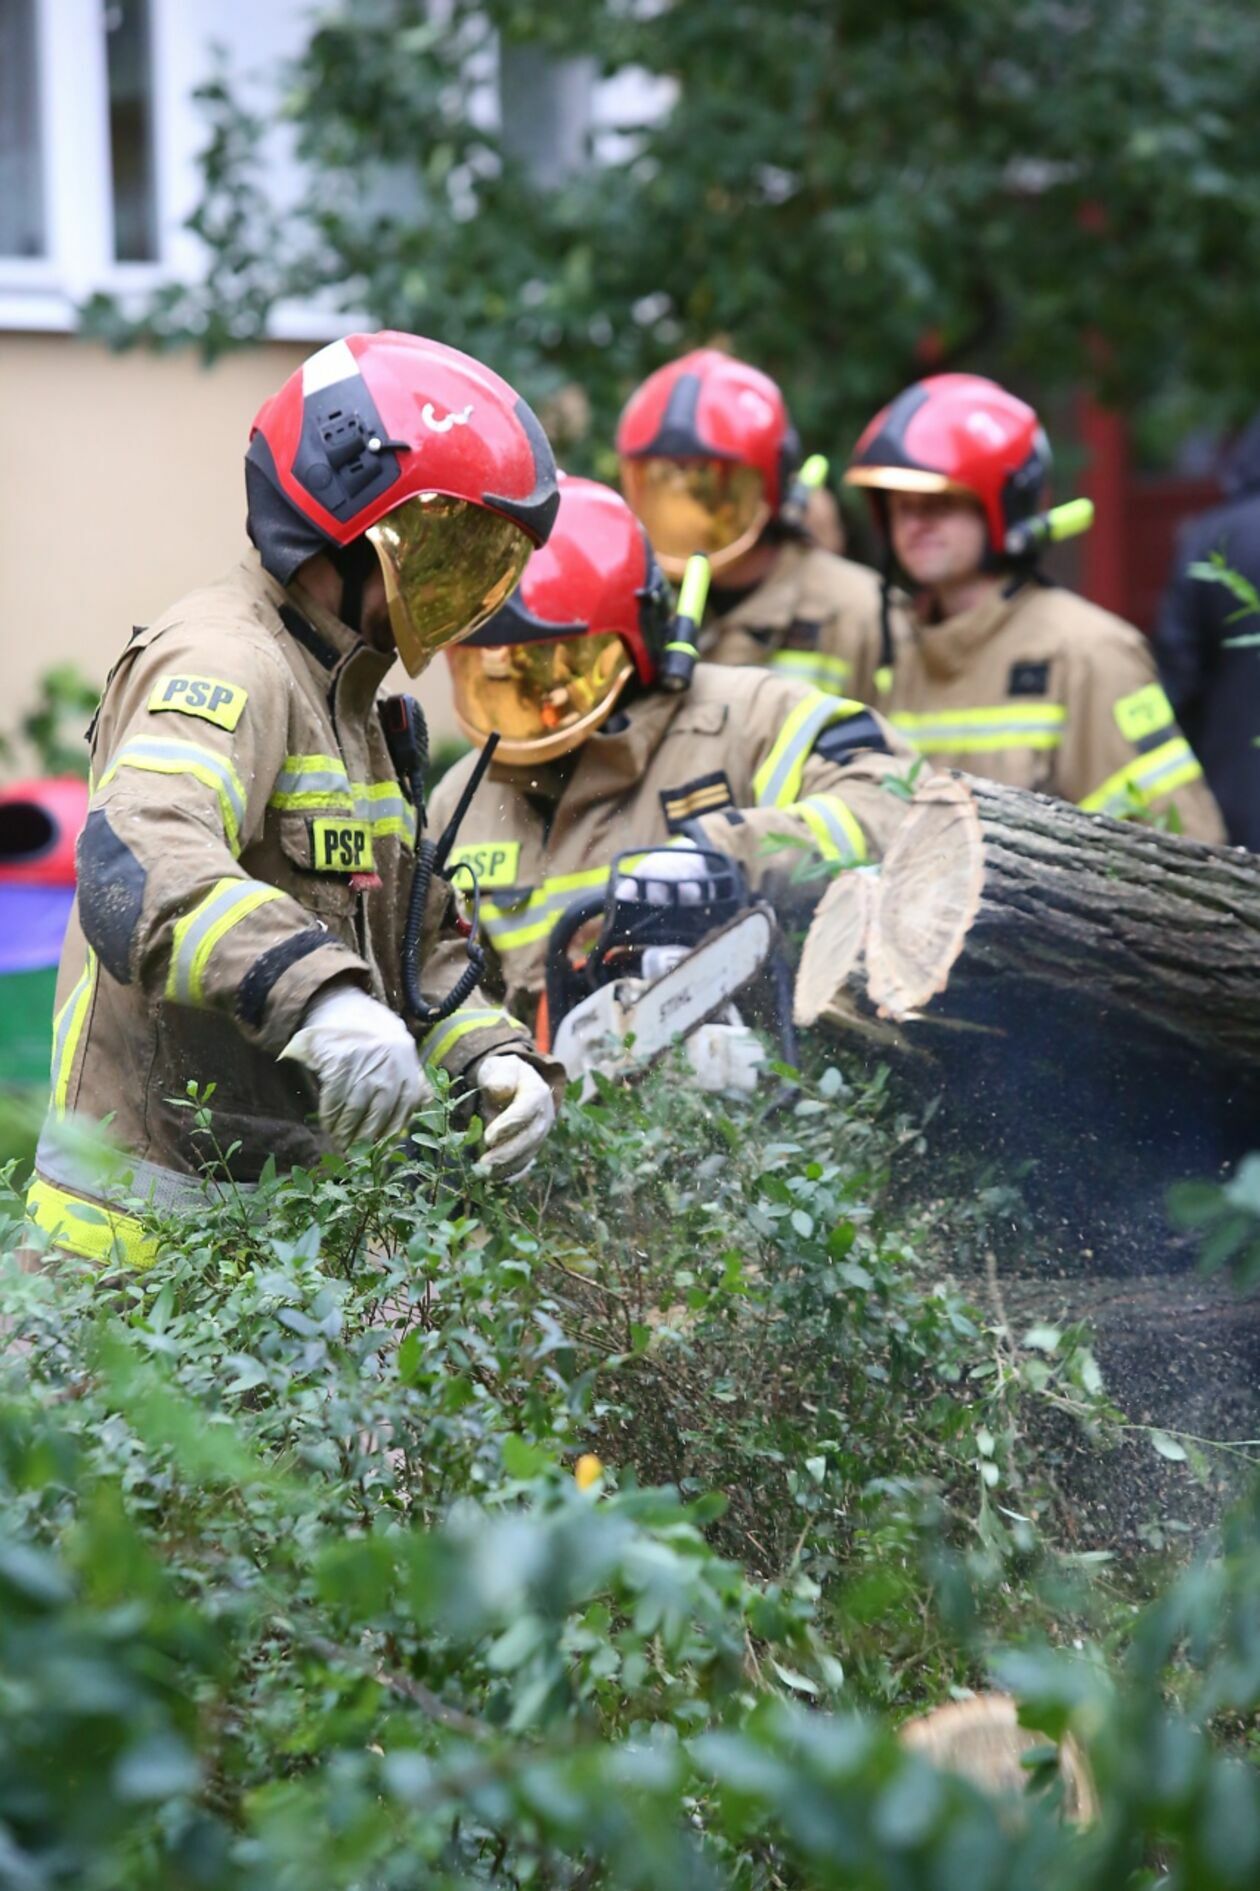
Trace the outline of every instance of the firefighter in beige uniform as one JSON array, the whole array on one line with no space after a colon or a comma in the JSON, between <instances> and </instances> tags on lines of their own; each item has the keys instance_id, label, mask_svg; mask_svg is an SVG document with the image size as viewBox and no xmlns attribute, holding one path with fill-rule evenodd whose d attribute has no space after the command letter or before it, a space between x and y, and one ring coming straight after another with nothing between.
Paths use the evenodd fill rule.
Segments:
<instances>
[{"instance_id":1,"label":"firefighter in beige uniform","mask_svg":"<svg viewBox=\"0 0 1260 1891\"><path fill-rule=\"evenodd\" d=\"M560 477L561 508L549 545L531 559L516 597L469 640L449 652L457 715L474 744L497 731L504 761L493 763L464 820L457 854L477 866L483 890L482 923L511 1010L530 1018L544 988L547 947L552 930L574 897L605 885L615 856L632 847L663 850L694 821L709 845L737 858L756 887L779 899L800 867L802 844L838 866L877 859L899 823L905 802L882 784L910 766L910 753L871 711L768 671L697 664L687 690L672 694L657 684L672 625L667 592L642 530L616 493L591 481ZM429 814L438 828L455 808L473 763L469 757L440 781ZM686 878L686 853L650 852L641 871Z\"/></svg>"},{"instance_id":2,"label":"firefighter in beige uniform","mask_svg":"<svg viewBox=\"0 0 1260 1891\"><path fill-rule=\"evenodd\" d=\"M153 1251L133 1216L102 1204L99 1177L81 1171L57 1121L71 1111L103 1119L126 1154L127 1192L165 1205L181 1199L210 1154L179 1103L190 1085L211 1086L215 1139L237 1183L252 1183L270 1155L282 1168L315 1162L327 1148L400 1132L424 1091L421 1060L480 1083L489 1164L509 1171L528 1160L551 1122L553 1069L540 1062L523 1028L477 991L443 1016L467 959L445 901L430 900L424 921L423 1014L404 1024L399 952L417 828L378 715L378 690L397 653L415 674L434 652L501 604L555 515L555 468L536 420L505 384L465 356L414 336L351 336L314 356L259 413L247 458L248 527L257 549L229 577L185 599L134 638L110 674L92 741L93 797L79 846L77 916L65 944L55 1020L51 1111L28 1200L30 1219L65 1251L141 1265Z\"/></svg>"},{"instance_id":3,"label":"firefighter in beige uniform","mask_svg":"<svg viewBox=\"0 0 1260 1891\"><path fill-rule=\"evenodd\" d=\"M1158 680L1149 647L1136 629L1072 593L1041 581L1033 562L1050 451L1033 409L983 377L951 374L931 378L908 389L872 422L859 442L845 479L873 491L897 565L921 594L914 619L892 627L892 676L878 699L890 719L930 760L1016 787L1040 790L1116 817L1162 817L1191 837L1218 842L1225 838L1218 810Z\"/></svg>"},{"instance_id":4,"label":"firefighter in beige uniform","mask_svg":"<svg viewBox=\"0 0 1260 1891\"><path fill-rule=\"evenodd\" d=\"M865 703L873 702L880 647L880 585L875 573L814 543L805 523L813 496L806 477L812 462L799 474L800 447L779 386L762 372L714 349L699 349L655 372L635 391L623 411L616 433L623 493L645 527L663 571L677 580L691 553L707 555L715 579L698 647L708 662L765 665L812 686Z\"/></svg>"}]
</instances>

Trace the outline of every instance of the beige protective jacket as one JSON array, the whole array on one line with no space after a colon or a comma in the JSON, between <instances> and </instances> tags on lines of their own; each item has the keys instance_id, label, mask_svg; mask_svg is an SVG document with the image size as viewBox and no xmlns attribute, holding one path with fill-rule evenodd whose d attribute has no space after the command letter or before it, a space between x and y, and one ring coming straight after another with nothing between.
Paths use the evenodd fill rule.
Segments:
<instances>
[{"instance_id":1,"label":"beige protective jacket","mask_svg":"<svg viewBox=\"0 0 1260 1891\"><path fill-rule=\"evenodd\" d=\"M1224 826L1196 759L1175 721L1145 639L1132 626L1065 589L1029 583L936 625L895 623L896 656L890 682L876 699L886 715L931 761L1017 787L1039 790L1120 818L1175 810L1183 832L1204 841L1225 841Z\"/></svg>"},{"instance_id":2,"label":"beige protective jacket","mask_svg":"<svg viewBox=\"0 0 1260 1891\"><path fill-rule=\"evenodd\" d=\"M806 684L868 704L875 701L875 679L880 660L880 581L873 571L809 542L784 542L771 575L724 615L710 619L703 628L699 644L704 658L715 663L766 666Z\"/></svg>"},{"instance_id":3,"label":"beige protective jacket","mask_svg":"<svg viewBox=\"0 0 1260 1891\"><path fill-rule=\"evenodd\" d=\"M802 845L838 864L879 858L899 825L907 803L883 785L890 775L902 781L914 762L911 753L880 718L861 705L810 689L770 671L700 664L688 693L644 692L570 758L529 769L491 766L464 819L453 858L475 864L483 887L482 924L510 1009L527 1018L545 986L546 949L552 929L575 896L606 885L613 857L626 850L665 845L695 818L710 844L741 861L753 884L773 900L800 867ZM436 830L450 818L474 761L468 756L440 781L429 813Z\"/></svg>"},{"instance_id":4,"label":"beige protective jacket","mask_svg":"<svg viewBox=\"0 0 1260 1891\"><path fill-rule=\"evenodd\" d=\"M173 1199L167 1179L197 1171L214 1154L181 1104L191 1083L216 1086L211 1106L218 1149L240 1142L229 1168L236 1181L254 1181L270 1154L281 1169L313 1162L329 1147L312 1119L316 1092L297 1064L276 1062L316 991L346 974L377 998L401 1012L399 950L411 873L415 817L394 773L376 709L380 685L391 662L295 587L281 588L251 555L224 580L185 598L133 639L109 675L92 742L93 794L78 852L78 897L63 951L54 1026L52 1113L112 1118L112 1138L136 1159L137 1193ZM453 1017L420 1037L421 1057L460 1075L492 1050L528 1050L526 1031L478 993ZM450 989L466 961L446 890L429 901L422 989L429 1000ZM70 1194L91 1192L46 1130L29 1210L51 1232ZM60 1229L61 1246L105 1258L111 1231L89 1217L81 1226Z\"/></svg>"}]
</instances>

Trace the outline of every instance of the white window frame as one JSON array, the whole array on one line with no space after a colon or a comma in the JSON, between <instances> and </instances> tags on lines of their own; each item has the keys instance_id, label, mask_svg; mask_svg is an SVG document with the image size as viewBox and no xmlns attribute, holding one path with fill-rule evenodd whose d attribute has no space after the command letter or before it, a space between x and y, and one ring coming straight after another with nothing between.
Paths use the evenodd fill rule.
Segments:
<instances>
[{"instance_id":1,"label":"white window frame","mask_svg":"<svg viewBox=\"0 0 1260 1891\"><path fill-rule=\"evenodd\" d=\"M119 263L115 257L108 103L108 78L102 0L36 0L37 72L46 254L40 258L0 256L0 330L72 333L78 326L78 308L93 294L101 291L131 302L171 280L195 282L205 273L205 255L199 240L182 225L198 202L200 183L197 156L208 134L191 96L209 69L204 9L190 0L150 0L156 261ZM353 322L323 310L285 306L269 327L275 338L320 341L345 333Z\"/></svg>"}]
</instances>

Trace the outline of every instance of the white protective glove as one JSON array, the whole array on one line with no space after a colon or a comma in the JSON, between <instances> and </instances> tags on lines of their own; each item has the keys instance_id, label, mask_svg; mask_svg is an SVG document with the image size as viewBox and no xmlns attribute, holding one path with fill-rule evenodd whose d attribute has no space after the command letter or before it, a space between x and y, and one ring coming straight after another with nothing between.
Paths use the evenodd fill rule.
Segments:
<instances>
[{"instance_id":1,"label":"white protective glove","mask_svg":"<svg viewBox=\"0 0 1260 1891\"><path fill-rule=\"evenodd\" d=\"M481 1114L485 1123L484 1154L476 1166L477 1172L511 1180L525 1174L555 1120L555 1108L550 1088L534 1066L514 1054L502 1053L484 1056L475 1072L481 1099Z\"/></svg>"},{"instance_id":2,"label":"white protective glove","mask_svg":"<svg viewBox=\"0 0 1260 1891\"><path fill-rule=\"evenodd\" d=\"M300 1027L279 1056L301 1063L319 1082L319 1123L334 1145L344 1153L355 1141L372 1141L399 1135L420 1103L433 1095L421 1068L413 1037L399 1016L357 986L342 983L320 990L308 1004Z\"/></svg>"},{"instance_id":3,"label":"white protective glove","mask_svg":"<svg viewBox=\"0 0 1260 1891\"><path fill-rule=\"evenodd\" d=\"M710 877L710 869L704 857L690 846L655 850L645 855L634 870L638 881L661 882L680 885L679 904L698 905L703 902L705 886ZM664 888L648 884L644 890L647 904L664 905L670 903ZM618 881L615 890L615 898L632 898L636 892L635 880L623 879Z\"/></svg>"}]
</instances>

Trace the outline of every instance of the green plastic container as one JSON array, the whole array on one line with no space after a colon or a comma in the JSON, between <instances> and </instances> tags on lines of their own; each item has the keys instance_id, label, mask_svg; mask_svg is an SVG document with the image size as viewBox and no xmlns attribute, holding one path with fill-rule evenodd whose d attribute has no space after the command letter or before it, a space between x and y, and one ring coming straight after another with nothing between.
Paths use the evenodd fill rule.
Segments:
<instances>
[{"instance_id":1,"label":"green plastic container","mask_svg":"<svg viewBox=\"0 0 1260 1891\"><path fill-rule=\"evenodd\" d=\"M53 1009L57 968L53 966L37 970L0 975L0 1083L9 1086L47 1086L50 1065Z\"/></svg>"}]
</instances>

